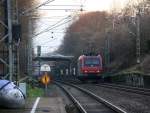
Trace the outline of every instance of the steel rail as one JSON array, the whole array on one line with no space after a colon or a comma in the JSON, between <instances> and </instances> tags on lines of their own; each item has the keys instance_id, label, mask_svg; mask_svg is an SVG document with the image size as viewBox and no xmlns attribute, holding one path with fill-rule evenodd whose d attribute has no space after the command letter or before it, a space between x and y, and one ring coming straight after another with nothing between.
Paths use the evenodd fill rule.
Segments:
<instances>
[{"instance_id":1,"label":"steel rail","mask_svg":"<svg viewBox=\"0 0 150 113\"><path fill-rule=\"evenodd\" d=\"M73 95L68 91L60 84L56 82L53 82L62 89L63 89L65 93L69 96L75 105L80 111L82 113L88 113L86 111L77 99L75 99Z\"/></svg>"},{"instance_id":2,"label":"steel rail","mask_svg":"<svg viewBox=\"0 0 150 113\"><path fill-rule=\"evenodd\" d=\"M139 88L135 87L126 86L113 84L103 83L105 84L97 85L98 86L102 86L103 87L116 89L128 92L136 93L137 95L137 93L140 94L150 96L150 89Z\"/></svg>"},{"instance_id":3,"label":"steel rail","mask_svg":"<svg viewBox=\"0 0 150 113\"><path fill-rule=\"evenodd\" d=\"M102 103L114 111L118 113L127 113L127 112L116 106L104 99L98 96L90 91L86 89L84 89L75 85L68 83L62 82L62 83L73 87L76 88L81 91L91 96L97 100L98 102ZM60 82L60 81L59 80L59 82Z\"/></svg>"}]
</instances>

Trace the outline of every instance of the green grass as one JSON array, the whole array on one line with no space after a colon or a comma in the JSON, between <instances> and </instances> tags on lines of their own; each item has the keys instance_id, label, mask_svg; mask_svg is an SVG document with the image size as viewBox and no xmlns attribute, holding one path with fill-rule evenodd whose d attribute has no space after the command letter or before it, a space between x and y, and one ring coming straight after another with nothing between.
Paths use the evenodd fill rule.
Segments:
<instances>
[{"instance_id":1,"label":"green grass","mask_svg":"<svg viewBox=\"0 0 150 113\"><path fill-rule=\"evenodd\" d=\"M30 97L42 97L44 94L44 90L41 88L35 87L31 87L31 85L27 85L27 96Z\"/></svg>"}]
</instances>

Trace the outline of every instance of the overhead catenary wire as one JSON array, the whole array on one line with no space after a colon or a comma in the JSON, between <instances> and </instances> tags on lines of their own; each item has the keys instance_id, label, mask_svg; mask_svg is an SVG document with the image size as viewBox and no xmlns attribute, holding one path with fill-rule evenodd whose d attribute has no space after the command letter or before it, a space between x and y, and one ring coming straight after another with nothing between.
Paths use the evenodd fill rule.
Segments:
<instances>
[{"instance_id":1,"label":"overhead catenary wire","mask_svg":"<svg viewBox=\"0 0 150 113\"><path fill-rule=\"evenodd\" d=\"M48 27L42 31L38 33L33 36L33 38L41 34L49 31L55 28L65 24L71 21L70 19L69 21L59 24L60 22L64 21L65 19L70 18L70 16L68 16L55 23L58 22L50 26L50 27ZM57 25L58 24L58 25Z\"/></svg>"},{"instance_id":2,"label":"overhead catenary wire","mask_svg":"<svg viewBox=\"0 0 150 113\"><path fill-rule=\"evenodd\" d=\"M33 12L35 10L45 5L50 3L51 2L56 1L54 0L48 0L39 5L33 8L31 8L22 12L21 11L21 15L25 15L27 13Z\"/></svg>"},{"instance_id":3,"label":"overhead catenary wire","mask_svg":"<svg viewBox=\"0 0 150 113\"><path fill-rule=\"evenodd\" d=\"M38 33L33 36L33 38L40 35L53 29L55 27L52 26L50 27L49 27ZM58 25L57 27L58 27L62 25ZM64 24L64 23L63 22L63 24Z\"/></svg>"},{"instance_id":4,"label":"overhead catenary wire","mask_svg":"<svg viewBox=\"0 0 150 113\"><path fill-rule=\"evenodd\" d=\"M68 10L73 11L82 10L80 9L75 8L77 9L74 8L56 8L58 9L51 8L47 9L49 8L40 8L37 10L47 10L45 11L50 10L63 10L68 11Z\"/></svg>"},{"instance_id":5,"label":"overhead catenary wire","mask_svg":"<svg viewBox=\"0 0 150 113\"><path fill-rule=\"evenodd\" d=\"M59 19L67 16L69 15L64 15L60 16L45 16L41 17L37 16L32 16L31 19L35 19L33 18L38 19Z\"/></svg>"},{"instance_id":6,"label":"overhead catenary wire","mask_svg":"<svg viewBox=\"0 0 150 113\"><path fill-rule=\"evenodd\" d=\"M69 20L63 23L58 25L46 30L47 31L44 31L38 34L33 36L32 38L33 38L40 35L53 29L65 24L71 21L72 20Z\"/></svg>"},{"instance_id":7,"label":"overhead catenary wire","mask_svg":"<svg viewBox=\"0 0 150 113\"><path fill-rule=\"evenodd\" d=\"M70 16L66 16L68 17L65 17L61 19L49 27L48 26L45 30L44 28L44 31L58 24L66 19L70 18ZM41 32L37 33L38 34Z\"/></svg>"},{"instance_id":8,"label":"overhead catenary wire","mask_svg":"<svg viewBox=\"0 0 150 113\"><path fill-rule=\"evenodd\" d=\"M65 7L63 6L74 7L80 7L82 5L76 5L70 4L72 5L44 5L47 6L53 6L54 7L61 6Z\"/></svg>"},{"instance_id":9,"label":"overhead catenary wire","mask_svg":"<svg viewBox=\"0 0 150 113\"><path fill-rule=\"evenodd\" d=\"M48 27L48 29L44 30L42 32L40 32L40 34L36 34L36 36L33 37L36 37L46 32L50 31L49 31L54 29L67 23L73 20L71 20L72 18L70 18L71 16L66 17L66 19L63 20L66 20L67 19L70 18L70 20L68 20L62 23L58 24L59 22L57 22L57 24L55 23L56 25L52 27L52 26ZM51 40L51 39L48 41L43 42L42 44L39 45L46 45L47 43L56 41L56 39ZM62 33L65 33L65 32L62 32ZM56 46L56 45L55 45Z\"/></svg>"},{"instance_id":10,"label":"overhead catenary wire","mask_svg":"<svg viewBox=\"0 0 150 113\"><path fill-rule=\"evenodd\" d=\"M55 1L53 0L47 0L47 1L41 4L34 8L27 10L23 12L24 14L31 11L39 8L44 5L46 5L50 2ZM50 27L52 27L58 24L59 23L61 22L58 21L56 24L52 25L44 30L34 35L33 37L37 36L48 31L50 30L48 29L54 29ZM64 20L59 20L62 21ZM58 27L58 26L57 25L57 27Z\"/></svg>"}]
</instances>

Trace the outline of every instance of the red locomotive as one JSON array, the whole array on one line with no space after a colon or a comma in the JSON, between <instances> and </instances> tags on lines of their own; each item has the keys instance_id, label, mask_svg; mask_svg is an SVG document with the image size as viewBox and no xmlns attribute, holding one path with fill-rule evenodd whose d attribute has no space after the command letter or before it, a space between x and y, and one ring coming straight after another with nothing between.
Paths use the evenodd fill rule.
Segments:
<instances>
[{"instance_id":1,"label":"red locomotive","mask_svg":"<svg viewBox=\"0 0 150 113\"><path fill-rule=\"evenodd\" d=\"M103 64L101 55L93 56L89 56L83 55L79 57L78 60L78 73L77 78L82 81L85 81L90 79L97 80L101 79L101 74L103 71Z\"/></svg>"}]
</instances>

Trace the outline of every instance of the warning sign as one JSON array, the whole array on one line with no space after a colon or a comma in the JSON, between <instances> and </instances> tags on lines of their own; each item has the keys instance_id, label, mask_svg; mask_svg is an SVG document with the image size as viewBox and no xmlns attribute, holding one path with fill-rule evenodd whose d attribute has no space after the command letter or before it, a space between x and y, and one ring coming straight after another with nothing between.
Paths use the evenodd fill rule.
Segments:
<instances>
[{"instance_id":1,"label":"warning sign","mask_svg":"<svg viewBox=\"0 0 150 113\"><path fill-rule=\"evenodd\" d=\"M50 78L46 72L44 76L43 74L41 81L42 79L42 83L46 85L50 82Z\"/></svg>"}]
</instances>

